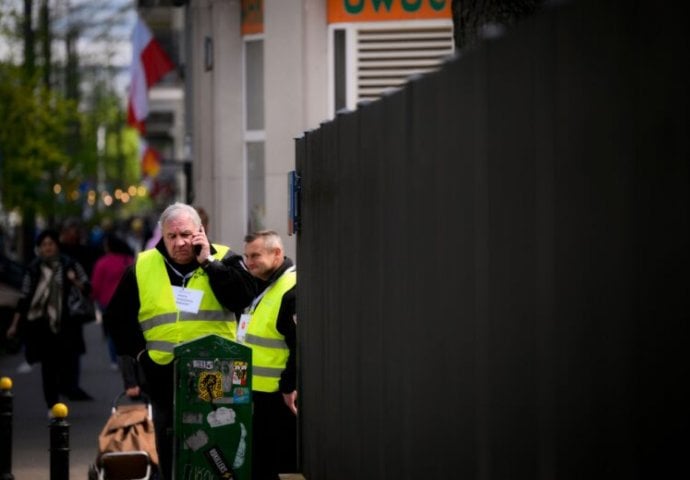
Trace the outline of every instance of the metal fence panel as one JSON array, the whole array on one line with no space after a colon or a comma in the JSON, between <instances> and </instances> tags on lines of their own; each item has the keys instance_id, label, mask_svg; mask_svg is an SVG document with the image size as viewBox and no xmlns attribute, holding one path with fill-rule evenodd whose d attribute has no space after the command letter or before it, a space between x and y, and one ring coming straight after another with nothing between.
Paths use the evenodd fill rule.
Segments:
<instances>
[{"instance_id":1,"label":"metal fence panel","mask_svg":"<svg viewBox=\"0 0 690 480\"><path fill-rule=\"evenodd\" d=\"M682 452L688 449L688 414L684 404L688 365L682 340L689 334L690 171L687 139L688 77L678 62L689 44L673 8L643 9L636 3L583 1L547 10L444 66L440 71L411 81L406 88L338 117L297 141L297 168L302 177L302 229L298 235L302 451L305 476L312 479L559 478L651 478L674 469L688 473Z\"/></svg>"}]
</instances>

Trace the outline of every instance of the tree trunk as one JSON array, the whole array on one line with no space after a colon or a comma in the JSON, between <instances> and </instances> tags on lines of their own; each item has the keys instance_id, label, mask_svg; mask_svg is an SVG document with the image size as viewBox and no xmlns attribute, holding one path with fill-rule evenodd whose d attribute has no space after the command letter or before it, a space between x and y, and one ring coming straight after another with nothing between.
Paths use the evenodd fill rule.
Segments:
<instances>
[{"instance_id":1,"label":"tree trunk","mask_svg":"<svg viewBox=\"0 0 690 480\"><path fill-rule=\"evenodd\" d=\"M77 27L70 26L68 29L65 40L66 44L65 45L67 60L66 69L66 97L78 101L80 96L79 93L79 80L78 67L77 42L79 34Z\"/></svg>"},{"instance_id":2,"label":"tree trunk","mask_svg":"<svg viewBox=\"0 0 690 480\"><path fill-rule=\"evenodd\" d=\"M40 12L40 39L42 48L41 51L43 58L43 69L42 73L44 86L49 89L51 85L52 46L52 38L50 26L50 21L48 0L42 0Z\"/></svg>"},{"instance_id":3,"label":"tree trunk","mask_svg":"<svg viewBox=\"0 0 690 480\"><path fill-rule=\"evenodd\" d=\"M24 39L24 69L27 79L32 79L35 72L35 35L32 27L33 5L33 0L24 0L24 15L22 27Z\"/></svg>"}]
</instances>

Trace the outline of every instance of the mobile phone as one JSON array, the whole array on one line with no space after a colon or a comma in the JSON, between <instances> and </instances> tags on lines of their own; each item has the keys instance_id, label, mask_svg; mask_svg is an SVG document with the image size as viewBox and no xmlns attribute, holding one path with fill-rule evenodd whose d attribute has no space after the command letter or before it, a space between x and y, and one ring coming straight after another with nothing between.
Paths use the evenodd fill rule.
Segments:
<instances>
[{"instance_id":1,"label":"mobile phone","mask_svg":"<svg viewBox=\"0 0 690 480\"><path fill-rule=\"evenodd\" d=\"M198 245L193 245L193 251L195 255L195 256L199 256L201 252L202 248L202 246L197 244ZM202 230L201 226L199 229L199 232L203 231Z\"/></svg>"}]
</instances>

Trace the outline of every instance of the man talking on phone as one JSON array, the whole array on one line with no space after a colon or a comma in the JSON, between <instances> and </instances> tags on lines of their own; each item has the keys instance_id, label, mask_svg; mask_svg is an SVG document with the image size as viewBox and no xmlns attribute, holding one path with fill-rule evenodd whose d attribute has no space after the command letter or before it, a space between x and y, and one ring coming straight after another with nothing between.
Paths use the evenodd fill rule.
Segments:
<instances>
[{"instance_id":1,"label":"man talking on phone","mask_svg":"<svg viewBox=\"0 0 690 480\"><path fill-rule=\"evenodd\" d=\"M127 396L138 397L142 391L147 394L151 402L159 463L159 479L169 480L173 478L173 436L174 416L173 405L174 385L173 352L176 345L211 334L235 341L237 322L233 312L240 311L251 303L256 294L255 280L244 267L242 257L223 245L209 243L198 213L192 206L178 202L166 207L159 220L162 237L155 247L140 253L135 262L124 274L104 315L104 322L111 333L120 360Z\"/></svg>"}]
</instances>

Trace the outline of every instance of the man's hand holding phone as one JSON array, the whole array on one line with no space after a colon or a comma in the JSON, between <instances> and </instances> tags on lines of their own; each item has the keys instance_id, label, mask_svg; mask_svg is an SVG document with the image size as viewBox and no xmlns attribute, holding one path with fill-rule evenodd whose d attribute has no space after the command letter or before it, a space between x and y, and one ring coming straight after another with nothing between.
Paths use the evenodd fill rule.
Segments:
<instances>
[{"instance_id":1,"label":"man's hand holding phone","mask_svg":"<svg viewBox=\"0 0 690 480\"><path fill-rule=\"evenodd\" d=\"M194 254L198 262L203 262L210 254L210 248L209 243L204 230L203 226L201 226L198 232L194 234L192 241Z\"/></svg>"}]
</instances>

